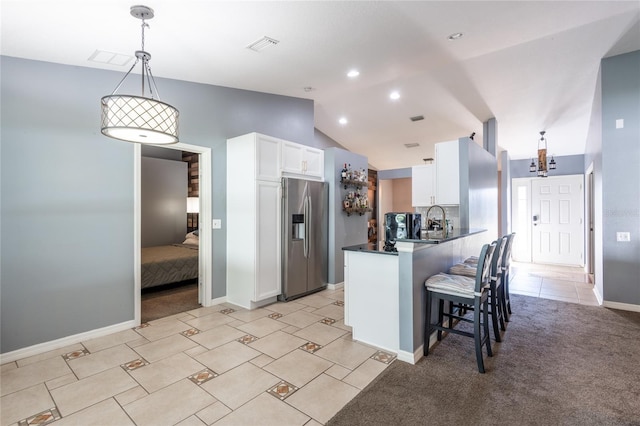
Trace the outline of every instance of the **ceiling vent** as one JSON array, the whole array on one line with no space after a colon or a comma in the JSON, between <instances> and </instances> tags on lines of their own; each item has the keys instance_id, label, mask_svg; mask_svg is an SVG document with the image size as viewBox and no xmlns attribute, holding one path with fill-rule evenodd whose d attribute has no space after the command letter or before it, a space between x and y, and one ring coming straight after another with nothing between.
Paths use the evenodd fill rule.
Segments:
<instances>
[{"instance_id":1,"label":"ceiling vent","mask_svg":"<svg viewBox=\"0 0 640 426\"><path fill-rule=\"evenodd\" d=\"M423 115L420 115L416 116L410 117L410 120L413 122L424 120L424 116Z\"/></svg>"},{"instance_id":2,"label":"ceiling vent","mask_svg":"<svg viewBox=\"0 0 640 426\"><path fill-rule=\"evenodd\" d=\"M263 36L265 37L263 37L248 45L246 48L257 52L261 51L268 47L278 45L279 41L269 37Z\"/></svg>"},{"instance_id":3,"label":"ceiling vent","mask_svg":"<svg viewBox=\"0 0 640 426\"><path fill-rule=\"evenodd\" d=\"M414 148L419 146L419 143L408 143L403 145L407 148Z\"/></svg>"},{"instance_id":4,"label":"ceiling vent","mask_svg":"<svg viewBox=\"0 0 640 426\"><path fill-rule=\"evenodd\" d=\"M130 62L135 58L130 55L98 50L94 50L96 51L88 58L89 61L98 63L107 64L111 65L124 66Z\"/></svg>"}]
</instances>

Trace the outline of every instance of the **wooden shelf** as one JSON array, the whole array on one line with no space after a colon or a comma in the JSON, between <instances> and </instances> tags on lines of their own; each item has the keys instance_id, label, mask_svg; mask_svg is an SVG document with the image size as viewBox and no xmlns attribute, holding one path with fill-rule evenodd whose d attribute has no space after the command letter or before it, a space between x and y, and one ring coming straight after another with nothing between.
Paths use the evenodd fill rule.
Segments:
<instances>
[{"instance_id":1,"label":"wooden shelf","mask_svg":"<svg viewBox=\"0 0 640 426\"><path fill-rule=\"evenodd\" d=\"M342 178L340 183L344 185L344 189L346 189L350 186L357 187L355 188L369 187L369 182L367 181L353 180L342 180Z\"/></svg>"},{"instance_id":2,"label":"wooden shelf","mask_svg":"<svg viewBox=\"0 0 640 426\"><path fill-rule=\"evenodd\" d=\"M372 208L369 207L365 208L357 207L359 208L351 207L349 208L343 208L343 209L347 214L349 216L353 213L358 213L361 217L364 213L371 212L372 212Z\"/></svg>"}]
</instances>

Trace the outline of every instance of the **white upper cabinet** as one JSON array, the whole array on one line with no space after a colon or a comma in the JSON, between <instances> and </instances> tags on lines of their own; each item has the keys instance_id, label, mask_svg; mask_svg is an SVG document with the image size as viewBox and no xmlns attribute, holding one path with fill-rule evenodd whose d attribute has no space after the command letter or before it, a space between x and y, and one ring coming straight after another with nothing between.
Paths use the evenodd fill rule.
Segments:
<instances>
[{"instance_id":1,"label":"white upper cabinet","mask_svg":"<svg viewBox=\"0 0 640 426\"><path fill-rule=\"evenodd\" d=\"M436 155L435 164L416 166L412 167L412 206L416 207L423 206L430 206L435 204L444 205L456 205L460 204L460 176L459 141L452 141L435 144Z\"/></svg>"},{"instance_id":2,"label":"white upper cabinet","mask_svg":"<svg viewBox=\"0 0 640 426\"><path fill-rule=\"evenodd\" d=\"M460 204L460 168L459 145L458 140L449 142L439 143L435 145L436 157L435 165L436 169L436 204L451 205L456 205Z\"/></svg>"},{"instance_id":3,"label":"white upper cabinet","mask_svg":"<svg viewBox=\"0 0 640 426\"><path fill-rule=\"evenodd\" d=\"M423 206L429 206L435 204L435 167L431 164L426 165L416 166L412 166L412 206L416 207Z\"/></svg>"},{"instance_id":4,"label":"white upper cabinet","mask_svg":"<svg viewBox=\"0 0 640 426\"><path fill-rule=\"evenodd\" d=\"M293 175L320 180L324 180L324 151L303 145L286 141L282 141L282 172L286 175Z\"/></svg>"},{"instance_id":5,"label":"white upper cabinet","mask_svg":"<svg viewBox=\"0 0 640 426\"><path fill-rule=\"evenodd\" d=\"M259 134L255 134L255 160L256 174L255 178L258 180L279 181L281 173L280 151L281 149L280 145L281 141L278 139ZM249 165L254 159L252 158L246 158Z\"/></svg>"}]
</instances>

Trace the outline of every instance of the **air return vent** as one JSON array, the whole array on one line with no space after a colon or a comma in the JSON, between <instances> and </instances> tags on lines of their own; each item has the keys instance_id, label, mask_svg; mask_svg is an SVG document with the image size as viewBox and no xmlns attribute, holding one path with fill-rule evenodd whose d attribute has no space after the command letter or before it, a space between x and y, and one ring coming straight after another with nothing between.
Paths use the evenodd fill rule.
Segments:
<instances>
[{"instance_id":1,"label":"air return vent","mask_svg":"<svg viewBox=\"0 0 640 426\"><path fill-rule=\"evenodd\" d=\"M263 50L268 47L278 45L279 41L269 37L265 36L255 41L247 46L245 47L248 49L258 52Z\"/></svg>"},{"instance_id":2,"label":"air return vent","mask_svg":"<svg viewBox=\"0 0 640 426\"><path fill-rule=\"evenodd\" d=\"M419 143L408 143L403 145L407 148L414 148L420 146Z\"/></svg>"},{"instance_id":3,"label":"air return vent","mask_svg":"<svg viewBox=\"0 0 640 426\"><path fill-rule=\"evenodd\" d=\"M410 117L410 120L413 122L424 120L424 116L423 115L420 115L416 116Z\"/></svg>"}]
</instances>

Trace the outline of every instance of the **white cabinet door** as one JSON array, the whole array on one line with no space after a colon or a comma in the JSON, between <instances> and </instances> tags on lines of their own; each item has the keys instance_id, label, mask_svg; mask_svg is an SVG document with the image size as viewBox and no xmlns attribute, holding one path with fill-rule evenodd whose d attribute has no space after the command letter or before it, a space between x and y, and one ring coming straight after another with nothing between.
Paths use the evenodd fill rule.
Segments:
<instances>
[{"instance_id":1,"label":"white cabinet door","mask_svg":"<svg viewBox=\"0 0 640 426\"><path fill-rule=\"evenodd\" d=\"M430 206L435 204L435 183L434 166L430 164L426 165L416 166L412 167L412 206L416 207L423 206Z\"/></svg>"},{"instance_id":2,"label":"white cabinet door","mask_svg":"<svg viewBox=\"0 0 640 426\"><path fill-rule=\"evenodd\" d=\"M435 165L436 169L436 182L435 199L437 204L448 205L456 205L460 204L460 188L459 165L459 141L452 141L450 142L439 143L435 145L436 157Z\"/></svg>"},{"instance_id":3,"label":"white cabinet door","mask_svg":"<svg viewBox=\"0 0 640 426\"><path fill-rule=\"evenodd\" d=\"M309 147L305 147L303 153L303 166L305 175L316 177L322 179L324 178L324 151L319 149Z\"/></svg>"},{"instance_id":4,"label":"white cabinet door","mask_svg":"<svg viewBox=\"0 0 640 426\"><path fill-rule=\"evenodd\" d=\"M261 180L268 180L279 181L281 166L280 161L281 157L280 152L280 145L281 141L279 139L273 138L258 134L256 137L255 145L256 153L256 179ZM249 158L246 162L250 162Z\"/></svg>"},{"instance_id":5,"label":"white cabinet door","mask_svg":"<svg viewBox=\"0 0 640 426\"><path fill-rule=\"evenodd\" d=\"M256 302L281 294L280 268L280 213L281 209L280 196L280 183L271 181L256 181L256 223L255 245L256 249L255 290L253 301Z\"/></svg>"},{"instance_id":6,"label":"white cabinet door","mask_svg":"<svg viewBox=\"0 0 640 426\"><path fill-rule=\"evenodd\" d=\"M324 175L324 151L292 142L282 141L282 172L284 174L323 179Z\"/></svg>"},{"instance_id":7,"label":"white cabinet door","mask_svg":"<svg viewBox=\"0 0 640 426\"><path fill-rule=\"evenodd\" d=\"M296 174L303 174L303 169L302 167L303 163L303 146L295 143L289 142L282 142L282 171L284 172Z\"/></svg>"}]
</instances>

